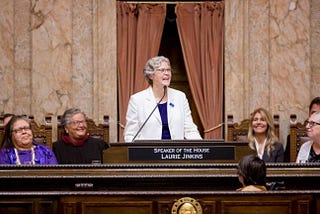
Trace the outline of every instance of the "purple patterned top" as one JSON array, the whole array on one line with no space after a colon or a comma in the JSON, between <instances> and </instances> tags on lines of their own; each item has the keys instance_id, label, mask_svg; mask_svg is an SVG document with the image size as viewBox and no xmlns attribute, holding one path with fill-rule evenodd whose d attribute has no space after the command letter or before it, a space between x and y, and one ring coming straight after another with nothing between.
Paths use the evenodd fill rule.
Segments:
<instances>
[{"instance_id":1,"label":"purple patterned top","mask_svg":"<svg viewBox=\"0 0 320 214\"><path fill-rule=\"evenodd\" d=\"M44 164L57 164L57 161L55 156L51 149L46 146L33 142L34 147L35 145L34 152L34 163L35 165ZM18 161L14 148L5 148L0 150L0 164L17 164ZM32 150L17 150L21 164L32 164Z\"/></svg>"}]
</instances>

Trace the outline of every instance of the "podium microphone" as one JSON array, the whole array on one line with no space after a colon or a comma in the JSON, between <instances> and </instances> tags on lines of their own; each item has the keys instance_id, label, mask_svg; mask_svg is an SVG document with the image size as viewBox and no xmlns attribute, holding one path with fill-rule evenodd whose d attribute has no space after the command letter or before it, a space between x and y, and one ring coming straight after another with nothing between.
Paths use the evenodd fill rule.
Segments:
<instances>
[{"instance_id":1,"label":"podium microphone","mask_svg":"<svg viewBox=\"0 0 320 214\"><path fill-rule=\"evenodd\" d=\"M161 102L165 96L166 94L167 86L163 86L164 91L163 95L152 111L147 118L140 128L137 132L133 139L132 140L133 143L134 141L145 125L151 116L157 108L158 106Z\"/></svg>"}]
</instances>

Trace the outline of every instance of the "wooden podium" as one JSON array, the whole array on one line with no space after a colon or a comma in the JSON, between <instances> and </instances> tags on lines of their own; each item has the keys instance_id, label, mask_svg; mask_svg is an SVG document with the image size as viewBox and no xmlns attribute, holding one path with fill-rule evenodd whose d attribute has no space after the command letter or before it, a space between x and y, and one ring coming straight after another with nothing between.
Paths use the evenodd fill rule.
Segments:
<instances>
[{"instance_id":1,"label":"wooden podium","mask_svg":"<svg viewBox=\"0 0 320 214\"><path fill-rule=\"evenodd\" d=\"M246 143L211 141L177 141L163 142L149 141L150 142L122 143L115 143L105 152L104 164L76 165L28 165L24 166L0 165L0 213L29 214L38 214L42 213L51 214L87 214L110 213L157 214L180 214L187 207L191 213L199 214L270 213L285 214L289 213L300 214L320 214L320 164L297 164L293 163L273 164L267 164L267 182L271 184L275 182L283 183L285 188L264 192L239 192L235 190L241 186L237 174L237 163L240 158L250 152Z\"/></svg>"},{"instance_id":2,"label":"wooden podium","mask_svg":"<svg viewBox=\"0 0 320 214\"><path fill-rule=\"evenodd\" d=\"M241 157L254 152L248 147L247 142L225 142L222 140L200 140L162 141L150 140L152 141L138 141L131 143L111 143L109 148L104 153L104 163L202 163L235 163L239 161Z\"/></svg>"}]
</instances>

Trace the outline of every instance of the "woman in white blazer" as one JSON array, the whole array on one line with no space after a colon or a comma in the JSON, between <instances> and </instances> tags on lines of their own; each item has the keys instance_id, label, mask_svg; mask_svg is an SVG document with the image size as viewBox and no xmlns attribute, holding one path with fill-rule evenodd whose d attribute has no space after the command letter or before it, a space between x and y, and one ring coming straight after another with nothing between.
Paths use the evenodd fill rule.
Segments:
<instances>
[{"instance_id":1,"label":"woman in white blazer","mask_svg":"<svg viewBox=\"0 0 320 214\"><path fill-rule=\"evenodd\" d=\"M129 102L126 117L126 124L124 132L124 138L125 142L131 142L135 140L153 140L170 139L174 140L193 139L202 139L196 126L193 121L188 101L185 94L182 92L168 87L170 84L172 74L170 62L168 58L161 56L150 58L147 62L144 69L144 75L149 84L148 88L131 96Z\"/></svg>"}]
</instances>

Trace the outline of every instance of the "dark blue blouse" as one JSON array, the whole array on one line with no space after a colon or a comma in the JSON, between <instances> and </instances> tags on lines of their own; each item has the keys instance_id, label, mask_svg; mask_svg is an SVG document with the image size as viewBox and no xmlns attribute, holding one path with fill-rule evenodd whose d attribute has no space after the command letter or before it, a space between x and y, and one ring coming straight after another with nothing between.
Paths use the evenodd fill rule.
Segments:
<instances>
[{"instance_id":1,"label":"dark blue blouse","mask_svg":"<svg viewBox=\"0 0 320 214\"><path fill-rule=\"evenodd\" d=\"M162 122L162 139L171 139L170 131L169 129L168 122L167 107L167 103L162 103L164 104L159 104L158 107L160 114Z\"/></svg>"}]
</instances>

